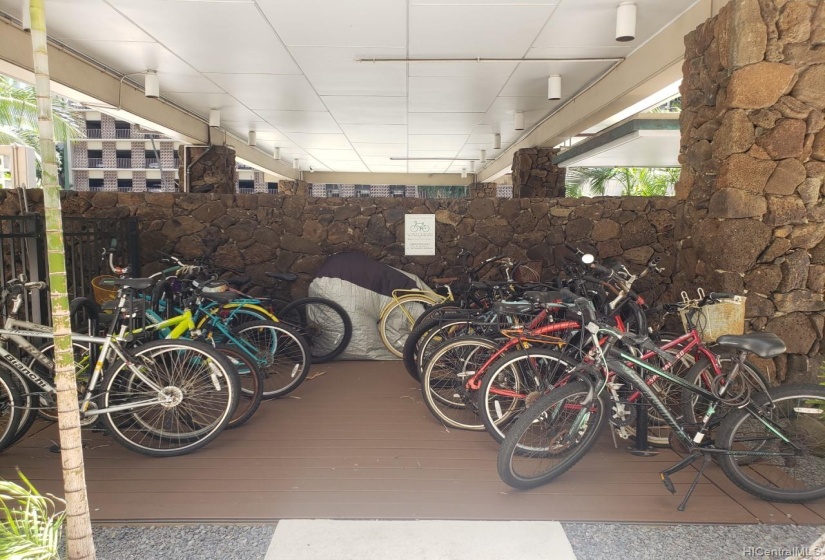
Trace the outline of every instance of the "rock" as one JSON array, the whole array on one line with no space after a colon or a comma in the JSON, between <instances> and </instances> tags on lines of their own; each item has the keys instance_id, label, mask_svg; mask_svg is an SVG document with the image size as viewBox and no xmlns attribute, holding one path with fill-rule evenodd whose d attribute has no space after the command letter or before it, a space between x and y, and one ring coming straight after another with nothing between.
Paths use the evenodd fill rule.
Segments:
<instances>
[{"instance_id":1,"label":"rock","mask_svg":"<svg viewBox=\"0 0 825 560\"><path fill-rule=\"evenodd\" d=\"M810 6L804 0L794 0L785 5L783 9L777 25L780 39L783 43L796 43L808 41L811 34L811 23L812 11Z\"/></svg>"},{"instance_id":2,"label":"rock","mask_svg":"<svg viewBox=\"0 0 825 560\"><path fill-rule=\"evenodd\" d=\"M731 107L747 109L759 109L771 107L788 91L796 74L794 68L785 64L769 62L759 62L739 69L733 72L727 87L728 102Z\"/></svg>"},{"instance_id":3,"label":"rock","mask_svg":"<svg viewBox=\"0 0 825 560\"><path fill-rule=\"evenodd\" d=\"M782 279L777 288L781 292L787 292L804 288L807 282L808 269L810 265L810 258L806 251L797 250L787 254L784 260L780 265L780 269L782 274Z\"/></svg>"},{"instance_id":4,"label":"rock","mask_svg":"<svg viewBox=\"0 0 825 560\"><path fill-rule=\"evenodd\" d=\"M471 217L477 220L482 220L494 215L496 210L494 203L491 199L485 198L479 198L471 200L468 211Z\"/></svg>"},{"instance_id":5,"label":"rock","mask_svg":"<svg viewBox=\"0 0 825 560\"><path fill-rule=\"evenodd\" d=\"M744 284L745 288L750 292L755 292L766 296L775 291L782 279L782 272L780 267L771 265L762 265L754 268L745 275ZM752 296L749 293L748 298Z\"/></svg>"},{"instance_id":6,"label":"rock","mask_svg":"<svg viewBox=\"0 0 825 560\"><path fill-rule=\"evenodd\" d=\"M811 262L817 264L825 264L825 241L818 243L810 252L811 258Z\"/></svg>"},{"instance_id":7,"label":"rock","mask_svg":"<svg viewBox=\"0 0 825 560\"><path fill-rule=\"evenodd\" d=\"M801 156L805 139L806 129L807 129L805 121L794 119L780 119L774 128L756 139L756 143L761 147L774 159L795 158Z\"/></svg>"},{"instance_id":8,"label":"rock","mask_svg":"<svg viewBox=\"0 0 825 560\"><path fill-rule=\"evenodd\" d=\"M812 45L817 46L825 44L825 5L820 1L814 14L812 22L812 30L810 40Z\"/></svg>"},{"instance_id":9,"label":"rock","mask_svg":"<svg viewBox=\"0 0 825 560\"><path fill-rule=\"evenodd\" d=\"M461 216L459 216L446 209L439 209L435 214L435 219L437 223L448 224L452 226L456 226L461 220Z\"/></svg>"},{"instance_id":10,"label":"rock","mask_svg":"<svg viewBox=\"0 0 825 560\"><path fill-rule=\"evenodd\" d=\"M597 244L597 250L599 258L603 259L620 255L624 252L618 239L611 239Z\"/></svg>"},{"instance_id":11,"label":"rock","mask_svg":"<svg viewBox=\"0 0 825 560\"><path fill-rule=\"evenodd\" d=\"M721 126L714 136L712 146L713 157L722 161L732 154L745 152L753 145L755 138L754 128L745 111L740 109L736 109L726 113Z\"/></svg>"},{"instance_id":12,"label":"rock","mask_svg":"<svg viewBox=\"0 0 825 560\"><path fill-rule=\"evenodd\" d=\"M192 217L204 223L211 223L226 212L226 206L224 202L215 200L217 201L210 201L203 204L192 212Z\"/></svg>"},{"instance_id":13,"label":"rock","mask_svg":"<svg viewBox=\"0 0 825 560\"><path fill-rule=\"evenodd\" d=\"M812 152L811 157L820 161L825 161L825 130L821 130L815 137L812 146Z\"/></svg>"},{"instance_id":14,"label":"rock","mask_svg":"<svg viewBox=\"0 0 825 560\"><path fill-rule=\"evenodd\" d=\"M798 99L820 110L825 109L825 64L815 64L802 72L797 82L792 91L792 95Z\"/></svg>"},{"instance_id":15,"label":"rock","mask_svg":"<svg viewBox=\"0 0 825 560\"><path fill-rule=\"evenodd\" d=\"M760 217L767 211L767 202L763 196L736 189L723 189L714 193L709 203L709 216L719 218L737 218Z\"/></svg>"},{"instance_id":16,"label":"rock","mask_svg":"<svg viewBox=\"0 0 825 560\"><path fill-rule=\"evenodd\" d=\"M788 354L807 354L816 340L817 336L814 326L804 313L800 313L796 312L770 320L766 327L766 331L775 333L785 342Z\"/></svg>"},{"instance_id":17,"label":"rock","mask_svg":"<svg viewBox=\"0 0 825 560\"><path fill-rule=\"evenodd\" d=\"M581 218L575 219L569 221L565 229L567 241L576 241L588 238L590 235L594 227L594 223L592 220L585 218Z\"/></svg>"},{"instance_id":18,"label":"rock","mask_svg":"<svg viewBox=\"0 0 825 560\"><path fill-rule=\"evenodd\" d=\"M228 228L227 228L226 232L230 239L236 242L242 242L252 238L257 227L258 227L256 223L249 220L243 220Z\"/></svg>"},{"instance_id":19,"label":"rock","mask_svg":"<svg viewBox=\"0 0 825 560\"><path fill-rule=\"evenodd\" d=\"M488 220L483 224L476 225L476 234L488 240L497 247L504 247L513 239L513 228L502 218L493 218Z\"/></svg>"},{"instance_id":20,"label":"rock","mask_svg":"<svg viewBox=\"0 0 825 560\"><path fill-rule=\"evenodd\" d=\"M661 210L655 210L647 213L648 220L654 227L656 231L660 233L672 230L674 226L674 216L671 211Z\"/></svg>"},{"instance_id":21,"label":"rock","mask_svg":"<svg viewBox=\"0 0 825 560\"><path fill-rule=\"evenodd\" d=\"M732 4L731 18L730 23L731 27L730 34L727 38L729 51L727 68L733 69L755 63L763 60L767 45L767 28L762 18L758 0L743 0ZM717 27L717 39L719 39L719 32Z\"/></svg>"},{"instance_id":22,"label":"rock","mask_svg":"<svg viewBox=\"0 0 825 560\"><path fill-rule=\"evenodd\" d=\"M825 266L821 265L811 265L808 272L808 278L806 286L808 289L815 293L822 294L825 289Z\"/></svg>"},{"instance_id":23,"label":"rock","mask_svg":"<svg viewBox=\"0 0 825 560\"><path fill-rule=\"evenodd\" d=\"M768 209L768 214L765 220L765 224L776 226L804 222L807 214L807 210L801 198L794 196L770 196L767 201Z\"/></svg>"},{"instance_id":24,"label":"rock","mask_svg":"<svg viewBox=\"0 0 825 560\"><path fill-rule=\"evenodd\" d=\"M773 128L777 120L783 117L781 113L773 109L761 109L749 113L749 119L754 125L768 129Z\"/></svg>"},{"instance_id":25,"label":"rock","mask_svg":"<svg viewBox=\"0 0 825 560\"><path fill-rule=\"evenodd\" d=\"M177 216L167 221L164 225L162 229L163 234L169 238L174 239L193 234L202 230L206 227L202 223L189 216Z\"/></svg>"},{"instance_id":26,"label":"rock","mask_svg":"<svg viewBox=\"0 0 825 560\"><path fill-rule=\"evenodd\" d=\"M775 307L772 301L769 299L760 295L749 293L747 296L745 304L746 305L745 314L745 318L766 317L772 317L775 313Z\"/></svg>"},{"instance_id":27,"label":"rock","mask_svg":"<svg viewBox=\"0 0 825 560\"><path fill-rule=\"evenodd\" d=\"M816 203L819 199L819 195L822 184L822 179L812 179L807 179L798 187L797 191L803 202L807 205ZM817 221L821 221L825 220L825 216L824 216ZM809 220L812 216L809 210Z\"/></svg>"},{"instance_id":28,"label":"rock","mask_svg":"<svg viewBox=\"0 0 825 560\"><path fill-rule=\"evenodd\" d=\"M759 221L748 219L731 219L722 221L706 220L697 225L694 241L698 258L712 268L732 272L746 273L756 263L756 259L769 244L771 236L771 228Z\"/></svg>"},{"instance_id":29,"label":"rock","mask_svg":"<svg viewBox=\"0 0 825 560\"><path fill-rule=\"evenodd\" d=\"M792 313L796 311L803 312L820 312L825 310L825 302L823 302L823 297L821 293L816 294L808 290L796 290L789 293L780 293L774 294L773 298L778 312L783 313Z\"/></svg>"},{"instance_id":30,"label":"rock","mask_svg":"<svg viewBox=\"0 0 825 560\"><path fill-rule=\"evenodd\" d=\"M790 237L792 247L799 247L809 249L816 247L825 237L825 223L820 223L816 224L808 224L795 227Z\"/></svg>"},{"instance_id":31,"label":"rock","mask_svg":"<svg viewBox=\"0 0 825 560\"><path fill-rule=\"evenodd\" d=\"M286 232L280 239L280 245L283 249L283 250L301 254L314 255L320 254L321 252L319 244L314 242L294 235Z\"/></svg>"},{"instance_id":32,"label":"rock","mask_svg":"<svg viewBox=\"0 0 825 560\"><path fill-rule=\"evenodd\" d=\"M594 241L604 241L618 237L621 231L621 226L615 221L607 219L603 219L596 222L592 229L591 238Z\"/></svg>"},{"instance_id":33,"label":"rock","mask_svg":"<svg viewBox=\"0 0 825 560\"><path fill-rule=\"evenodd\" d=\"M621 244L624 249L628 249L645 245L649 245L653 243L657 240L656 231L650 223L644 216L641 216L627 223L623 228L621 236Z\"/></svg>"},{"instance_id":34,"label":"rock","mask_svg":"<svg viewBox=\"0 0 825 560\"><path fill-rule=\"evenodd\" d=\"M805 181L807 174L805 167L798 159L785 159L780 161L771 175L764 189L766 193L774 194L787 195L793 194L798 186Z\"/></svg>"},{"instance_id":35,"label":"rock","mask_svg":"<svg viewBox=\"0 0 825 560\"><path fill-rule=\"evenodd\" d=\"M654 250L648 246L642 246L626 250L622 255L625 260L632 263L643 265L647 264L650 259L654 254Z\"/></svg>"}]
</instances>

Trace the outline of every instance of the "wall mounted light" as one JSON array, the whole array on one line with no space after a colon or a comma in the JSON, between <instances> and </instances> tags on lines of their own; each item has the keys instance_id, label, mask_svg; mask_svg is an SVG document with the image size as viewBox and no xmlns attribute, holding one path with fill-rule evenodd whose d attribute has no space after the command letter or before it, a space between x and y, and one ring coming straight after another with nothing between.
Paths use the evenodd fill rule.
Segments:
<instances>
[{"instance_id":1,"label":"wall mounted light","mask_svg":"<svg viewBox=\"0 0 825 560\"><path fill-rule=\"evenodd\" d=\"M146 70L145 75L144 90L146 98L158 98L160 93L159 78L157 72L154 70Z\"/></svg>"},{"instance_id":2,"label":"wall mounted light","mask_svg":"<svg viewBox=\"0 0 825 560\"><path fill-rule=\"evenodd\" d=\"M515 113L514 124L514 130L524 130L525 126L524 123L524 113L519 111Z\"/></svg>"},{"instance_id":3,"label":"wall mounted light","mask_svg":"<svg viewBox=\"0 0 825 560\"><path fill-rule=\"evenodd\" d=\"M462 168L461 173L461 178L467 178L467 170L466 168Z\"/></svg>"},{"instance_id":4,"label":"wall mounted light","mask_svg":"<svg viewBox=\"0 0 825 560\"><path fill-rule=\"evenodd\" d=\"M280 147L275 147L273 150L273 158L277 160L280 160L281 158L281 151Z\"/></svg>"},{"instance_id":5,"label":"wall mounted light","mask_svg":"<svg viewBox=\"0 0 825 560\"><path fill-rule=\"evenodd\" d=\"M251 129L248 133L248 144L251 148L252 147L256 146L257 137L256 136L256 131Z\"/></svg>"},{"instance_id":6,"label":"wall mounted light","mask_svg":"<svg viewBox=\"0 0 825 560\"><path fill-rule=\"evenodd\" d=\"M21 26L23 30L27 32L31 31L31 23L30 0L21 0L21 7L22 11L21 16Z\"/></svg>"},{"instance_id":7,"label":"wall mounted light","mask_svg":"<svg viewBox=\"0 0 825 560\"><path fill-rule=\"evenodd\" d=\"M496 133L495 135L494 133L493 146L496 151L497 150L501 149L501 135L500 133Z\"/></svg>"},{"instance_id":8,"label":"wall mounted light","mask_svg":"<svg viewBox=\"0 0 825 560\"><path fill-rule=\"evenodd\" d=\"M636 31L637 5L632 2L622 2L618 7L617 13L616 30L616 41L623 42L631 41L635 39Z\"/></svg>"},{"instance_id":9,"label":"wall mounted light","mask_svg":"<svg viewBox=\"0 0 825 560\"><path fill-rule=\"evenodd\" d=\"M220 109L210 109L209 118L209 127L220 127L221 121L221 114Z\"/></svg>"},{"instance_id":10,"label":"wall mounted light","mask_svg":"<svg viewBox=\"0 0 825 560\"><path fill-rule=\"evenodd\" d=\"M561 99L561 77L558 75L553 75L548 78L548 100L557 100Z\"/></svg>"},{"instance_id":11,"label":"wall mounted light","mask_svg":"<svg viewBox=\"0 0 825 560\"><path fill-rule=\"evenodd\" d=\"M480 159L481 163L486 163L487 159L487 157L486 150L482 149L481 151L480 149Z\"/></svg>"},{"instance_id":12,"label":"wall mounted light","mask_svg":"<svg viewBox=\"0 0 825 560\"><path fill-rule=\"evenodd\" d=\"M298 158L294 158L293 160L293 164L292 166L294 170L298 170L300 167Z\"/></svg>"}]
</instances>

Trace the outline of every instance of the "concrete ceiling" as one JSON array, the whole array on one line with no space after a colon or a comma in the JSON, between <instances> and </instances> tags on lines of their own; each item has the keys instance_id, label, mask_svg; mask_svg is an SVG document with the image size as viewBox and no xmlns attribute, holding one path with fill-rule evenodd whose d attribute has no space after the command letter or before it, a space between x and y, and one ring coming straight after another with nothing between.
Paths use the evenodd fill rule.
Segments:
<instances>
[{"instance_id":1,"label":"concrete ceiling","mask_svg":"<svg viewBox=\"0 0 825 560\"><path fill-rule=\"evenodd\" d=\"M223 128L242 138L255 129L259 148L268 152L280 146L282 160L300 159L302 168L318 171L387 173L458 173L470 163L453 158L478 158L483 148L490 160L611 70L616 61L573 61L581 58L624 59L701 0L634 0L638 7L637 38L630 43L615 42L616 0L46 0L47 26L50 37L122 75L153 69L159 73L162 97L206 119L211 109L220 108ZM442 62L357 62L375 58L479 58L561 58L555 61ZM562 75L562 100L547 101L547 76ZM0 0L0 10L19 19L21 0ZM514 131L514 112L524 111L526 131ZM493 134L501 133L501 150L493 150ZM416 161L398 161L393 158L445 158Z\"/></svg>"}]
</instances>

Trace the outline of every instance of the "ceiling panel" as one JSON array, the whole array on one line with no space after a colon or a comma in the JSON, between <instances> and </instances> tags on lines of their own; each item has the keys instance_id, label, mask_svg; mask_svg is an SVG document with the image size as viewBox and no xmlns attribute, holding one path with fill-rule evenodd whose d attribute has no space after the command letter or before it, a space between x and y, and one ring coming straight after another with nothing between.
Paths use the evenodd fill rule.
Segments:
<instances>
[{"instance_id":1,"label":"ceiling panel","mask_svg":"<svg viewBox=\"0 0 825 560\"><path fill-rule=\"evenodd\" d=\"M341 127L351 142L370 143L382 143L399 144L406 143L407 139L407 125L379 125L357 124L342 124Z\"/></svg>"},{"instance_id":2,"label":"ceiling panel","mask_svg":"<svg viewBox=\"0 0 825 560\"><path fill-rule=\"evenodd\" d=\"M550 111L581 91L587 86L601 77L614 65L610 62L576 62L566 61L564 62L537 62L521 63L515 71L499 94L503 97L531 97L542 98L546 101L548 90L548 77L552 75L560 75L562 82L562 100L550 102L544 108Z\"/></svg>"},{"instance_id":3,"label":"ceiling panel","mask_svg":"<svg viewBox=\"0 0 825 560\"><path fill-rule=\"evenodd\" d=\"M410 150L408 153L410 158L434 158L438 159L441 158L455 158L457 155L457 150L442 150L430 149L428 150Z\"/></svg>"},{"instance_id":4,"label":"ceiling panel","mask_svg":"<svg viewBox=\"0 0 825 560\"><path fill-rule=\"evenodd\" d=\"M373 124L402 125L407 124L407 102L406 97L359 96L323 96L321 100L339 124Z\"/></svg>"},{"instance_id":5,"label":"ceiling panel","mask_svg":"<svg viewBox=\"0 0 825 560\"><path fill-rule=\"evenodd\" d=\"M406 63L377 63L355 62L361 58L406 58L406 49L333 48L325 47L291 47L290 51L318 94L322 96L335 95L368 96L405 96L407 92L406 83Z\"/></svg>"},{"instance_id":6,"label":"ceiling panel","mask_svg":"<svg viewBox=\"0 0 825 560\"><path fill-rule=\"evenodd\" d=\"M351 161L344 161L342 162L333 162L329 165L337 171L344 172L370 172L367 166L361 162Z\"/></svg>"},{"instance_id":7,"label":"ceiling panel","mask_svg":"<svg viewBox=\"0 0 825 560\"><path fill-rule=\"evenodd\" d=\"M284 133L312 133L316 134L329 133L341 133L340 128L332 117L328 112L318 111L278 111L258 110L256 112L259 116Z\"/></svg>"},{"instance_id":8,"label":"ceiling panel","mask_svg":"<svg viewBox=\"0 0 825 560\"><path fill-rule=\"evenodd\" d=\"M406 0L366 0L330 2L326 0L257 0L258 4L286 45L291 46L311 45L321 46L406 47Z\"/></svg>"},{"instance_id":9,"label":"ceiling panel","mask_svg":"<svg viewBox=\"0 0 825 560\"><path fill-rule=\"evenodd\" d=\"M46 4L46 25L49 35L69 43L73 40L98 41L154 41L151 37L102 0L49 0ZM18 0L1 0L0 9L20 18L22 2ZM87 23L93 21L93 26Z\"/></svg>"},{"instance_id":10,"label":"ceiling panel","mask_svg":"<svg viewBox=\"0 0 825 560\"><path fill-rule=\"evenodd\" d=\"M108 0L111 4L144 29L149 29L154 38L202 72L243 73L300 74L300 70L274 32L254 4L221 2L203 2L156 0Z\"/></svg>"},{"instance_id":11,"label":"ceiling panel","mask_svg":"<svg viewBox=\"0 0 825 560\"><path fill-rule=\"evenodd\" d=\"M506 81L507 77L480 78L464 77L409 77L409 112L486 112Z\"/></svg>"},{"instance_id":12,"label":"ceiling panel","mask_svg":"<svg viewBox=\"0 0 825 560\"><path fill-rule=\"evenodd\" d=\"M350 149L352 146L344 134L317 134L295 133L289 133L288 136L295 144L306 150L315 149Z\"/></svg>"},{"instance_id":13,"label":"ceiling panel","mask_svg":"<svg viewBox=\"0 0 825 560\"><path fill-rule=\"evenodd\" d=\"M410 134L470 134L484 116L485 113L410 113L410 119L409 130Z\"/></svg>"},{"instance_id":14,"label":"ceiling panel","mask_svg":"<svg viewBox=\"0 0 825 560\"><path fill-rule=\"evenodd\" d=\"M517 66L518 62L484 61L482 62L414 62L409 64L409 76L456 77L509 77Z\"/></svg>"},{"instance_id":15,"label":"ceiling panel","mask_svg":"<svg viewBox=\"0 0 825 560\"><path fill-rule=\"evenodd\" d=\"M410 161L407 166L410 173L445 173L450 164L447 162L430 162Z\"/></svg>"},{"instance_id":16,"label":"ceiling panel","mask_svg":"<svg viewBox=\"0 0 825 560\"><path fill-rule=\"evenodd\" d=\"M411 57L523 57L554 10L554 5L517 5L411 5L410 10L410 35L409 48Z\"/></svg>"},{"instance_id":17,"label":"ceiling panel","mask_svg":"<svg viewBox=\"0 0 825 560\"><path fill-rule=\"evenodd\" d=\"M325 107L304 76L296 75L238 74L229 74L207 73L206 76L246 106L254 110L283 110L324 111Z\"/></svg>"},{"instance_id":18,"label":"ceiling panel","mask_svg":"<svg viewBox=\"0 0 825 560\"><path fill-rule=\"evenodd\" d=\"M362 160L358 153L352 149L346 150L309 149L308 153L317 159L327 162L333 162L354 161L361 162Z\"/></svg>"},{"instance_id":19,"label":"ceiling panel","mask_svg":"<svg viewBox=\"0 0 825 560\"><path fill-rule=\"evenodd\" d=\"M221 109L222 119L228 121L261 121L262 119L231 96L224 93L215 93L165 92L161 83L161 96L177 103L206 118L213 107Z\"/></svg>"},{"instance_id":20,"label":"ceiling panel","mask_svg":"<svg viewBox=\"0 0 825 560\"><path fill-rule=\"evenodd\" d=\"M373 173L408 173L408 168L406 164L396 165L384 165L377 164L373 165L369 165L369 170Z\"/></svg>"},{"instance_id":21,"label":"ceiling panel","mask_svg":"<svg viewBox=\"0 0 825 560\"><path fill-rule=\"evenodd\" d=\"M407 154L407 147L406 143L402 144L368 143L354 143L351 144L361 156L401 157L405 157Z\"/></svg>"},{"instance_id":22,"label":"ceiling panel","mask_svg":"<svg viewBox=\"0 0 825 560\"><path fill-rule=\"evenodd\" d=\"M451 151L456 152L463 146L467 139L467 135L409 135L408 143L410 151L428 150Z\"/></svg>"}]
</instances>

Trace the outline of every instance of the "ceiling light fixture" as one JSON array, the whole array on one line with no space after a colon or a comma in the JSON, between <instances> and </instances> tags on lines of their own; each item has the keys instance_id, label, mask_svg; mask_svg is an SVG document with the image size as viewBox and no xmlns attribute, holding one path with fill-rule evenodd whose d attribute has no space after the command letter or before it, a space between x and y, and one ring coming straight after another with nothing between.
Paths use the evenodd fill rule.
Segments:
<instances>
[{"instance_id":1,"label":"ceiling light fixture","mask_svg":"<svg viewBox=\"0 0 825 560\"><path fill-rule=\"evenodd\" d=\"M22 0L21 3L22 10L21 17L21 24L22 30L27 32L31 31L31 19L30 4L30 0Z\"/></svg>"},{"instance_id":2,"label":"ceiling light fixture","mask_svg":"<svg viewBox=\"0 0 825 560\"><path fill-rule=\"evenodd\" d=\"M616 25L616 41L623 42L631 41L635 39L636 29L637 7L635 3L631 2L622 2L618 7Z\"/></svg>"},{"instance_id":3,"label":"ceiling light fixture","mask_svg":"<svg viewBox=\"0 0 825 560\"><path fill-rule=\"evenodd\" d=\"M251 129L248 133L248 144L251 148L256 146L257 137L256 139L256 131Z\"/></svg>"},{"instance_id":4,"label":"ceiling light fixture","mask_svg":"<svg viewBox=\"0 0 825 560\"><path fill-rule=\"evenodd\" d=\"M493 146L495 150L497 150L501 149L501 134L497 132L494 136Z\"/></svg>"},{"instance_id":5,"label":"ceiling light fixture","mask_svg":"<svg viewBox=\"0 0 825 560\"><path fill-rule=\"evenodd\" d=\"M475 173L475 160L471 160L470 163L470 171L471 173Z\"/></svg>"},{"instance_id":6,"label":"ceiling light fixture","mask_svg":"<svg viewBox=\"0 0 825 560\"><path fill-rule=\"evenodd\" d=\"M220 109L210 109L209 118L209 127L220 127L221 121L221 114Z\"/></svg>"},{"instance_id":7,"label":"ceiling light fixture","mask_svg":"<svg viewBox=\"0 0 825 560\"><path fill-rule=\"evenodd\" d=\"M548 78L548 100L557 100L561 99L561 77L558 75L553 75Z\"/></svg>"},{"instance_id":8,"label":"ceiling light fixture","mask_svg":"<svg viewBox=\"0 0 825 560\"><path fill-rule=\"evenodd\" d=\"M159 78L157 72L154 70L146 70L145 74L144 91L146 98L158 98L160 91Z\"/></svg>"},{"instance_id":9,"label":"ceiling light fixture","mask_svg":"<svg viewBox=\"0 0 825 560\"><path fill-rule=\"evenodd\" d=\"M293 168L294 170L298 170L300 167L299 160L298 158L294 158L293 161Z\"/></svg>"},{"instance_id":10,"label":"ceiling light fixture","mask_svg":"<svg viewBox=\"0 0 825 560\"><path fill-rule=\"evenodd\" d=\"M525 129L524 121L524 113L520 111L516 111L514 119L514 129L518 131Z\"/></svg>"},{"instance_id":11,"label":"ceiling light fixture","mask_svg":"<svg viewBox=\"0 0 825 560\"><path fill-rule=\"evenodd\" d=\"M481 163L486 163L487 159L487 157L486 150L482 149L481 151L480 149L480 159Z\"/></svg>"},{"instance_id":12,"label":"ceiling light fixture","mask_svg":"<svg viewBox=\"0 0 825 560\"><path fill-rule=\"evenodd\" d=\"M280 160L281 158L281 151L280 147L275 147L273 150L273 158L277 160Z\"/></svg>"},{"instance_id":13,"label":"ceiling light fixture","mask_svg":"<svg viewBox=\"0 0 825 560\"><path fill-rule=\"evenodd\" d=\"M461 174L461 178L467 178L467 170L466 168L462 168Z\"/></svg>"}]
</instances>

